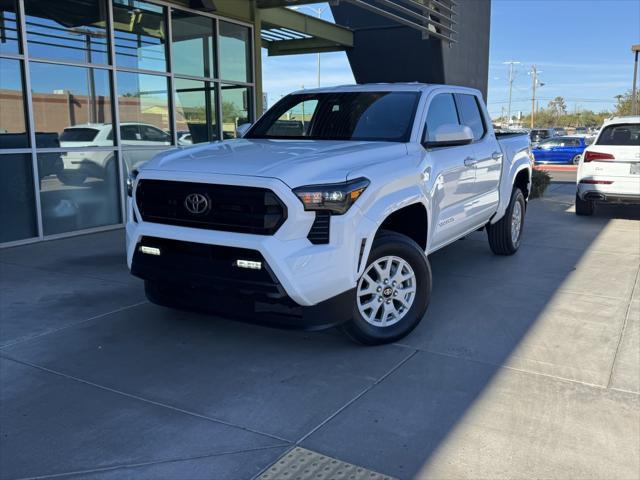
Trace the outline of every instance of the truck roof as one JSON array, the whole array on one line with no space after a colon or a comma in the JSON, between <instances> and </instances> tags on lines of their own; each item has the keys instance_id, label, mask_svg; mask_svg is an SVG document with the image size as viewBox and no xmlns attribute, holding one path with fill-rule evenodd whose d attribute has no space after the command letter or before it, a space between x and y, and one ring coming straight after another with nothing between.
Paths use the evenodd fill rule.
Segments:
<instances>
[{"instance_id":1,"label":"truck roof","mask_svg":"<svg viewBox=\"0 0 640 480\"><path fill-rule=\"evenodd\" d=\"M406 91L421 92L430 89L441 87L446 87L458 91L466 91L475 94L479 94L478 90L466 87L452 85L432 84L428 84L416 82L406 82L402 83L378 83L356 84L349 84L327 87L298 90L291 94L325 93L346 92L388 91Z\"/></svg>"},{"instance_id":2,"label":"truck roof","mask_svg":"<svg viewBox=\"0 0 640 480\"><path fill-rule=\"evenodd\" d=\"M604 121L604 125L624 123L640 123L640 116L635 115L637 116L618 116L610 118Z\"/></svg>"}]
</instances>

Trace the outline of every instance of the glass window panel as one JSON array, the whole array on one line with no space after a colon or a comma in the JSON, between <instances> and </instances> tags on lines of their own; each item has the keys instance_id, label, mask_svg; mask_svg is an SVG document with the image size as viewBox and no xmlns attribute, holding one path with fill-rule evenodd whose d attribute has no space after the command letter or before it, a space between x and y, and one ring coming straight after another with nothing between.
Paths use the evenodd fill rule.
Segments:
<instances>
[{"instance_id":1,"label":"glass window panel","mask_svg":"<svg viewBox=\"0 0 640 480\"><path fill-rule=\"evenodd\" d=\"M9 59L0 58L0 149L17 148L29 148L29 142L25 118L25 104L22 84L21 61Z\"/></svg>"},{"instance_id":2,"label":"glass window panel","mask_svg":"<svg viewBox=\"0 0 640 480\"><path fill-rule=\"evenodd\" d=\"M239 25L222 21L220 21L220 78L224 80L229 80L246 82L250 82L250 59L249 36L250 28Z\"/></svg>"},{"instance_id":3,"label":"glass window panel","mask_svg":"<svg viewBox=\"0 0 640 480\"><path fill-rule=\"evenodd\" d=\"M214 31L214 19L179 10L172 10L172 49L173 72L188 75L204 77L214 77L215 56Z\"/></svg>"},{"instance_id":4,"label":"glass window panel","mask_svg":"<svg viewBox=\"0 0 640 480\"><path fill-rule=\"evenodd\" d=\"M9 242L37 236L36 206L35 201L31 154L0 154L0 243Z\"/></svg>"},{"instance_id":5,"label":"glass window panel","mask_svg":"<svg viewBox=\"0 0 640 480\"><path fill-rule=\"evenodd\" d=\"M150 70L163 71L167 70L165 49L166 45L166 8L158 5L136 0L114 0L113 5L116 62L118 66Z\"/></svg>"},{"instance_id":6,"label":"glass window panel","mask_svg":"<svg viewBox=\"0 0 640 480\"><path fill-rule=\"evenodd\" d=\"M25 6L28 48L30 57L78 61L82 62L104 64L108 64L108 37L106 27L106 0L65 0L64 2L47 0L25 0Z\"/></svg>"},{"instance_id":7,"label":"glass window panel","mask_svg":"<svg viewBox=\"0 0 640 480\"><path fill-rule=\"evenodd\" d=\"M168 79L162 76L124 72L118 72L117 76L118 86L118 95L122 145L169 145L171 140L169 106L168 95Z\"/></svg>"},{"instance_id":8,"label":"glass window panel","mask_svg":"<svg viewBox=\"0 0 640 480\"><path fill-rule=\"evenodd\" d=\"M222 92L223 139L236 138L236 130L238 125L241 125L250 121L251 90L249 88L226 85L222 85Z\"/></svg>"},{"instance_id":9,"label":"glass window panel","mask_svg":"<svg viewBox=\"0 0 640 480\"><path fill-rule=\"evenodd\" d=\"M1 2L0 3L0 53L9 53L16 54L20 53L19 36L19 30L17 18L17 2L14 0L6 0Z\"/></svg>"},{"instance_id":10,"label":"glass window panel","mask_svg":"<svg viewBox=\"0 0 640 480\"><path fill-rule=\"evenodd\" d=\"M178 133L178 145L186 145L217 140L216 104L215 99L215 85L210 82L197 81L175 78L176 96L176 122Z\"/></svg>"},{"instance_id":11,"label":"glass window panel","mask_svg":"<svg viewBox=\"0 0 640 480\"><path fill-rule=\"evenodd\" d=\"M38 161L39 169L44 171L40 175L40 194L44 235L49 235L121 223L119 178L117 157L114 151L86 150L73 150L62 153L38 153Z\"/></svg>"},{"instance_id":12,"label":"glass window panel","mask_svg":"<svg viewBox=\"0 0 640 480\"><path fill-rule=\"evenodd\" d=\"M434 97L429 106L426 122L426 141L433 141L436 130L441 126L447 124L458 124L459 122L458 115L454 99L452 94L439 94Z\"/></svg>"},{"instance_id":13,"label":"glass window panel","mask_svg":"<svg viewBox=\"0 0 640 480\"><path fill-rule=\"evenodd\" d=\"M81 67L30 62L33 111L36 134L36 146L41 148L62 147L101 147L113 145L113 140L107 137L112 127L112 112L109 75L107 70ZM87 129L97 129L96 135L91 139L86 134ZM76 127L83 129L83 135L73 131Z\"/></svg>"}]
</instances>

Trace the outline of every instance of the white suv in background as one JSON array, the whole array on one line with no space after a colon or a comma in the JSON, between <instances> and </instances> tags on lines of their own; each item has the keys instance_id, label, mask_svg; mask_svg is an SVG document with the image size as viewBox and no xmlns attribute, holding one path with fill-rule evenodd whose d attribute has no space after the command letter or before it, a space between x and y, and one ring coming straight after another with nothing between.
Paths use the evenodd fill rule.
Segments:
<instances>
[{"instance_id":1,"label":"white suv in background","mask_svg":"<svg viewBox=\"0 0 640 480\"><path fill-rule=\"evenodd\" d=\"M593 214L595 202L640 204L640 116L614 117L605 122L599 133L595 142L585 149L577 171L577 189L575 203L576 215L589 215Z\"/></svg>"},{"instance_id":2,"label":"white suv in background","mask_svg":"<svg viewBox=\"0 0 640 480\"><path fill-rule=\"evenodd\" d=\"M113 152L105 150L90 150L95 147L113 147L114 143L113 138L112 124L81 124L65 128L60 137L60 147L73 149L62 155L64 169L57 174L60 181L68 185L82 185L87 177L93 177L107 179L109 175L117 175L116 167ZM121 140L122 146L168 146L172 143L170 134L153 125L133 122L125 122L120 125ZM88 150L83 150L85 146Z\"/></svg>"}]
</instances>

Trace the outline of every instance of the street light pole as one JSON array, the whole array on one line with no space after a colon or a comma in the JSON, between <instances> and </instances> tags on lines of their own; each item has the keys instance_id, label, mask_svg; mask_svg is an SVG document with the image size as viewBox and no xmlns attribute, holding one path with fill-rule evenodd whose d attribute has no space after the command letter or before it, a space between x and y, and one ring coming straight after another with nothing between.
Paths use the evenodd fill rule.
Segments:
<instances>
[{"instance_id":1,"label":"street light pole","mask_svg":"<svg viewBox=\"0 0 640 480\"><path fill-rule=\"evenodd\" d=\"M631 49L635 56L634 65L634 70L632 92L632 114L637 116L638 112L638 105L637 82L638 58L640 50L640 44L635 44L637 45L633 45Z\"/></svg>"},{"instance_id":2,"label":"street light pole","mask_svg":"<svg viewBox=\"0 0 640 480\"><path fill-rule=\"evenodd\" d=\"M511 113L512 91L512 87L514 78L513 75L513 66L521 63L516 61L502 62L509 65L509 95L508 110L508 114L507 125L509 126L511 123Z\"/></svg>"},{"instance_id":3,"label":"street light pole","mask_svg":"<svg viewBox=\"0 0 640 480\"><path fill-rule=\"evenodd\" d=\"M326 7L316 9L312 7L308 6L298 6L296 7L290 7L294 10L299 10L305 8L309 9L309 10L314 12L320 20L322 18L322 14L326 8ZM319 51L317 54L317 85L319 89L321 85L321 55Z\"/></svg>"},{"instance_id":4,"label":"street light pole","mask_svg":"<svg viewBox=\"0 0 640 480\"><path fill-rule=\"evenodd\" d=\"M535 105L535 100L537 81L537 69L536 65L533 65L531 74L532 76L532 103L530 119L530 127L532 131L534 127Z\"/></svg>"}]
</instances>

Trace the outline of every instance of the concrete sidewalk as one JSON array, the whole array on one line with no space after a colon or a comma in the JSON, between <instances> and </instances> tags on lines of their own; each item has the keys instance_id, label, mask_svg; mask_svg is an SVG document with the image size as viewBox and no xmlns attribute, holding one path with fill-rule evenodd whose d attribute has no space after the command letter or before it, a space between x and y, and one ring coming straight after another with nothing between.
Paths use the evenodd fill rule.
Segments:
<instances>
[{"instance_id":1,"label":"concrete sidewalk","mask_svg":"<svg viewBox=\"0 0 640 480\"><path fill-rule=\"evenodd\" d=\"M530 202L521 251L513 257L492 256L482 231L431 256L434 286L432 303L423 324L399 344L373 348L356 347L336 331L314 333L280 330L156 307L145 301L141 283L127 273L123 254L123 232L117 231L0 250L0 478L55 477L106 479L198 479L303 478L359 478L374 472L398 478L470 479L554 478L635 479L640 471L640 209L603 207L590 219L573 215L573 185L552 184L545 199ZM284 476L284 468L295 460L306 466Z\"/></svg>"}]
</instances>

